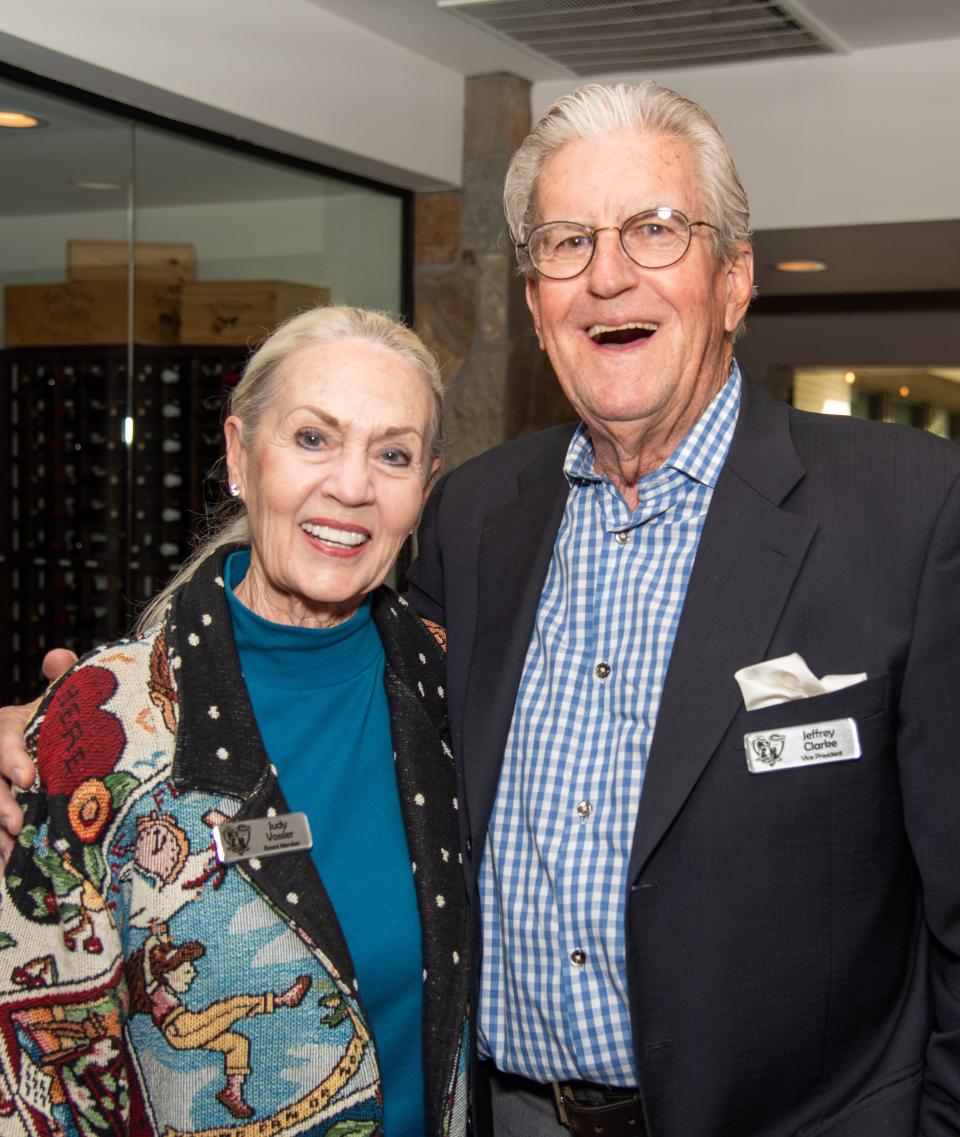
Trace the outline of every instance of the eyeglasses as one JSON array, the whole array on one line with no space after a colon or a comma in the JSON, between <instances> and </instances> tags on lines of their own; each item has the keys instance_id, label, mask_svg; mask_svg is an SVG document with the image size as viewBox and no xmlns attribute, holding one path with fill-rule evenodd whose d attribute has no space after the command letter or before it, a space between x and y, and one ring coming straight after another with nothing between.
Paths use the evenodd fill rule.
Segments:
<instances>
[{"instance_id":1,"label":"eyeglasses","mask_svg":"<svg viewBox=\"0 0 960 1137\"><path fill-rule=\"evenodd\" d=\"M545 278L557 280L571 279L581 274L590 264L595 254L597 233L610 229L618 232L623 252L638 266L650 269L665 268L677 263L686 253L691 243L693 228L701 226L717 230L716 226L704 221L690 222L683 213L669 206L662 205L632 216L620 226L607 226L595 229L577 222L555 221L542 224L533 229L526 243L520 244L516 248L526 251L536 272Z\"/></svg>"}]
</instances>

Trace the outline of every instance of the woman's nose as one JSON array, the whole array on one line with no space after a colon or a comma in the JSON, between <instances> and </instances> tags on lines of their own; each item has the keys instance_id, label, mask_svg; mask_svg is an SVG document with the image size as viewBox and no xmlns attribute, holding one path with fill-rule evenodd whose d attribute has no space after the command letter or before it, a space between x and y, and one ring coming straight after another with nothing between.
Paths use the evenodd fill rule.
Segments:
<instances>
[{"instance_id":1,"label":"woman's nose","mask_svg":"<svg viewBox=\"0 0 960 1137\"><path fill-rule=\"evenodd\" d=\"M324 485L325 491L332 497L346 505L360 505L369 502L373 496L373 485L368 464L363 456L344 453L338 459L328 470Z\"/></svg>"}]
</instances>

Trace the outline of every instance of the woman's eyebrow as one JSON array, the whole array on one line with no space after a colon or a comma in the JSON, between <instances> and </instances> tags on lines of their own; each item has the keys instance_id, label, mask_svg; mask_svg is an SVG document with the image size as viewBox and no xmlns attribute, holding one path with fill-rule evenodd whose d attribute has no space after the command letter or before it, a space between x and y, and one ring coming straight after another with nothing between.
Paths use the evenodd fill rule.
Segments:
<instances>
[{"instance_id":1,"label":"woman's eyebrow","mask_svg":"<svg viewBox=\"0 0 960 1137\"><path fill-rule=\"evenodd\" d=\"M398 425L390 425L374 432L376 438L388 438L406 435L413 435L420 437L422 432L415 424L402 424ZM335 416L313 405L304 404L293 408L289 413L288 417L299 412L306 411L331 427L337 428L341 426L340 420Z\"/></svg>"}]
</instances>

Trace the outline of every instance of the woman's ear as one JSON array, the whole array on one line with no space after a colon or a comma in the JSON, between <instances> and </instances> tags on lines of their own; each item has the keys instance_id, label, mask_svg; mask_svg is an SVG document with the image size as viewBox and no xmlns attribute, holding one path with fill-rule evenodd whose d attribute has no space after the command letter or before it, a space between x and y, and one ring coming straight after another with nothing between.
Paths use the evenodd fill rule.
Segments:
<instances>
[{"instance_id":1,"label":"woman's ear","mask_svg":"<svg viewBox=\"0 0 960 1137\"><path fill-rule=\"evenodd\" d=\"M237 415L231 415L225 420L223 428L224 432L226 453L227 481L230 486L236 486L239 492L236 496L244 497L244 481L246 461L246 453L243 442L243 422Z\"/></svg>"}]
</instances>

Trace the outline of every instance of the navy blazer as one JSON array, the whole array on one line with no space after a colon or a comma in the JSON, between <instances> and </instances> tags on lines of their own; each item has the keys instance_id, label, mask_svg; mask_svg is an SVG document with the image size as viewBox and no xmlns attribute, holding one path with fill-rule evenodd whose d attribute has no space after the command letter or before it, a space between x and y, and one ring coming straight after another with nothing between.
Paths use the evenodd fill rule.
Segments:
<instances>
[{"instance_id":1,"label":"navy blazer","mask_svg":"<svg viewBox=\"0 0 960 1137\"><path fill-rule=\"evenodd\" d=\"M661 699L626 880L627 979L638 1078L651 1137L948 1137L960 1129L960 448L916 430L794 411L746 379L736 431L706 519ZM420 613L448 631L448 704L461 784L466 870L475 879L527 647L568 488L561 466L572 428L558 428L499 447L453 471L439 482L425 512L409 593ZM858 722L863 758L759 775L747 771L745 733L849 717ZM867 680L841 691L747 713L733 674L741 667L798 651L816 675L866 672Z\"/></svg>"}]
</instances>

